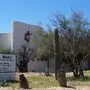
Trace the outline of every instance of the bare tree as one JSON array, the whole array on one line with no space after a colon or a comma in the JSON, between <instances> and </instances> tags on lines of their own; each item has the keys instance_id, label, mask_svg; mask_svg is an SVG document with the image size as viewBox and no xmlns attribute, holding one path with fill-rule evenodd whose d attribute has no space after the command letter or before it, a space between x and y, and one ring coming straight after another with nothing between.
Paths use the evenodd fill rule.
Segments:
<instances>
[{"instance_id":1,"label":"bare tree","mask_svg":"<svg viewBox=\"0 0 90 90\"><path fill-rule=\"evenodd\" d=\"M37 41L40 42L38 46L35 51L36 52L36 56L38 59L39 60L46 61L47 65L47 70L46 74L47 76L51 74L49 74L49 70L50 66L49 68L49 63L52 58L54 58L54 47L53 43L54 45L53 40L54 42L53 35L54 35L53 30L49 27L47 32L43 30L42 29L39 33L40 38L39 36L40 40L41 41Z\"/></svg>"},{"instance_id":2,"label":"bare tree","mask_svg":"<svg viewBox=\"0 0 90 90\"><path fill-rule=\"evenodd\" d=\"M88 50L90 46L89 47L90 43L90 40L86 39L90 37L88 37L89 32L88 34L89 27L88 29L89 24L87 20L88 19L85 19L81 13L73 12L71 17L72 18L68 19L63 15L61 14L57 14L56 13L55 18L53 22L54 27L58 28L59 32L60 40L60 52L62 56L64 59L65 60L70 64L73 71L73 73L75 77L80 76L84 76L83 71L82 65L85 60L87 60L88 56L89 56L90 50Z\"/></svg>"},{"instance_id":3,"label":"bare tree","mask_svg":"<svg viewBox=\"0 0 90 90\"><path fill-rule=\"evenodd\" d=\"M33 54L32 56L33 50L34 49L30 48L30 37L31 33L28 31L27 31L24 36L24 40L25 40L27 44L26 45L22 45L21 47L22 48L18 50L17 57L17 65L19 69L19 71L23 72L27 72L28 70L28 63L32 58Z\"/></svg>"}]
</instances>

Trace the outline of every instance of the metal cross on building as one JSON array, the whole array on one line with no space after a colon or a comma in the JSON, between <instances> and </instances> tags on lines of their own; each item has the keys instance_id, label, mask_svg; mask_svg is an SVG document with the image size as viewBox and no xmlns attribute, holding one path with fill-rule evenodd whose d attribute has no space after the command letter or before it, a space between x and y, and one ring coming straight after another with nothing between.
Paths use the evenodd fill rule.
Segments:
<instances>
[{"instance_id":1,"label":"metal cross on building","mask_svg":"<svg viewBox=\"0 0 90 90\"><path fill-rule=\"evenodd\" d=\"M31 31L27 31L24 36L24 39L28 44L30 40L30 35L33 35L29 32Z\"/></svg>"}]
</instances>

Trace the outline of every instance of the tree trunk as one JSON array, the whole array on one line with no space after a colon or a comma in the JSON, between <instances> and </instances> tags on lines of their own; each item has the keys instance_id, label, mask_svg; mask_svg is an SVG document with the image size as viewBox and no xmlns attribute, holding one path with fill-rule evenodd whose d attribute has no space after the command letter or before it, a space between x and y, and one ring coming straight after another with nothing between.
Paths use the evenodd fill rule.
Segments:
<instances>
[{"instance_id":1,"label":"tree trunk","mask_svg":"<svg viewBox=\"0 0 90 90\"><path fill-rule=\"evenodd\" d=\"M60 57L59 55L55 55L55 78L57 81L57 74L60 69L61 64Z\"/></svg>"},{"instance_id":2,"label":"tree trunk","mask_svg":"<svg viewBox=\"0 0 90 90\"><path fill-rule=\"evenodd\" d=\"M19 68L18 66L19 72L23 72L23 68L19 66Z\"/></svg>"},{"instance_id":3,"label":"tree trunk","mask_svg":"<svg viewBox=\"0 0 90 90\"><path fill-rule=\"evenodd\" d=\"M80 66L79 73L79 77L84 77L83 68L82 70Z\"/></svg>"},{"instance_id":4,"label":"tree trunk","mask_svg":"<svg viewBox=\"0 0 90 90\"><path fill-rule=\"evenodd\" d=\"M19 66L19 71L22 72L28 72L28 63L22 62L21 62Z\"/></svg>"},{"instance_id":5,"label":"tree trunk","mask_svg":"<svg viewBox=\"0 0 90 90\"><path fill-rule=\"evenodd\" d=\"M28 62L25 66L24 64L23 70L24 68L24 72L28 72Z\"/></svg>"},{"instance_id":6,"label":"tree trunk","mask_svg":"<svg viewBox=\"0 0 90 90\"><path fill-rule=\"evenodd\" d=\"M79 75L78 68L74 68L73 71L73 73L74 77L78 77Z\"/></svg>"},{"instance_id":7,"label":"tree trunk","mask_svg":"<svg viewBox=\"0 0 90 90\"><path fill-rule=\"evenodd\" d=\"M47 76L51 75L49 73L49 58L47 61L47 65L46 76Z\"/></svg>"}]
</instances>

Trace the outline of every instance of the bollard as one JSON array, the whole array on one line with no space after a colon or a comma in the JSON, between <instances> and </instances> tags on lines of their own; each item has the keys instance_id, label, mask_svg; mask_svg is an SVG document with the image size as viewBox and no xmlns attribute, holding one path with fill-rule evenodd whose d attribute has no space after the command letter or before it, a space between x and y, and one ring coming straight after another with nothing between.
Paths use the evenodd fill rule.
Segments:
<instances>
[{"instance_id":1,"label":"bollard","mask_svg":"<svg viewBox=\"0 0 90 90\"><path fill-rule=\"evenodd\" d=\"M27 89L29 89L29 85L27 80L24 75L25 74L21 74L19 77L20 84L20 88Z\"/></svg>"},{"instance_id":2,"label":"bollard","mask_svg":"<svg viewBox=\"0 0 90 90\"><path fill-rule=\"evenodd\" d=\"M58 71L57 74L57 79L59 83L60 86L64 87L68 86L67 85L66 75L64 71Z\"/></svg>"}]
</instances>

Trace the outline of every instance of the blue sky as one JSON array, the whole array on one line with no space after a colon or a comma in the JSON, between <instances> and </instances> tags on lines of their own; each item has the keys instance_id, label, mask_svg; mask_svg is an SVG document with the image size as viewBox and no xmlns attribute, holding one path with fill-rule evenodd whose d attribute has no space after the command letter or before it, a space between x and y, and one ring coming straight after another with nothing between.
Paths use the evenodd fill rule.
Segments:
<instances>
[{"instance_id":1,"label":"blue sky","mask_svg":"<svg viewBox=\"0 0 90 90\"><path fill-rule=\"evenodd\" d=\"M50 24L50 22L49 18L56 12L60 11L60 12L65 14L67 16L71 15L71 10L82 12L83 12L86 17L90 20L90 0L0 0L0 32L11 32L12 24L13 21L21 21L26 23L35 24L39 24L41 22L44 26L44 27L48 24Z\"/></svg>"}]
</instances>

